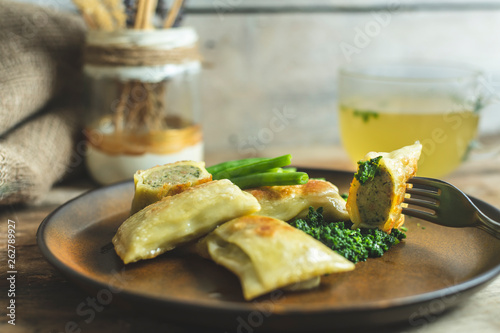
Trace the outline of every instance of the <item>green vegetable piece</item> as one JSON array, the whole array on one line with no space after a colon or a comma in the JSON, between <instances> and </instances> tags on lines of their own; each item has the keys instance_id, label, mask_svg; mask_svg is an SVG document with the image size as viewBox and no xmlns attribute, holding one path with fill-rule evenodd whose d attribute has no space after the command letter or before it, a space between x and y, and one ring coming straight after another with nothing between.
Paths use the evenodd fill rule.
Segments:
<instances>
[{"instance_id":1,"label":"green vegetable piece","mask_svg":"<svg viewBox=\"0 0 500 333\"><path fill-rule=\"evenodd\" d=\"M206 168L207 171L212 175L220 172L226 169L232 168L245 165L253 164L253 163L267 159L268 158L249 158L245 159L242 159L223 162Z\"/></svg>"},{"instance_id":2,"label":"green vegetable piece","mask_svg":"<svg viewBox=\"0 0 500 333\"><path fill-rule=\"evenodd\" d=\"M240 177L230 178L233 183L242 189L253 188L263 186L290 185L299 185L307 183L309 179L307 173L301 172L289 172L285 173L269 172L264 173L257 173L244 176Z\"/></svg>"},{"instance_id":3,"label":"green vegetable piece","mask_svg":"<svg viewBox=\"0 0 500 333\"><path fill-rule=\"evenodd\" d=\"M274 158L268 158L261 160L248 164L239 165L232 167L230 167L216 173L212 173L213 179L230 179L240 177L257 173L262 173L274 168L277 168L289 165L291 162L292 155L288 154Z\"/></svg>"},{"instance_id":4,"label":"green vegetable piece","mask_svg":"<svg viewBox=\"0 0 500 333\"><path fill-rule=\"evenodd\" d=\"M284 167L291 163L291 154L285 155L273 158L253 158L224 162L207 168L207 171L211 173L214 180L224 179L228 179L238 186L242 189L259 187L260 186L299 185L307 183L309 179L308 175L303 172L297 172L297 169L292 167Z\"/></svg>"},{"instance_id":5,"label":"green vegetable piece","mask_svg":"<svg viewBox=\"0 0 500 333\"><path fill-rule=\"evenodd\" d=\"M378 156L367 161L359 161L357 162L358 166L358 169L354 176L360 183L362 185L366 183L367 181L371 180L378 174L379 170L379 163L382 156Z\"/></svg>"},{"instance_id":6,"label":"green vegetable piece","mask_svg":"<svg viewBox=\"0 0 500 333\"><path fill-rule=\"evenodd\" d=\"M393 245L397 244L407 236L403 231L396 229L392 229L390 235L378 229L370 229L364 228L351 230L353 224L349 221L345 222L326 222L322 214L322 206L315 211L313 207L310 207L308 215L303 219L297 219L289 224L305 232L340 254L354 263L364 261L368 258L380 257Z\"/></svg>"},{"instance_id":7,"label":"green vegetable piece","mask_svg":"<svg viewBox=\"0 0 500 333\"><path fill-rule=\"evenodd\" d=\"M283 168L281 168L277 167L279 168L274 168L264 171L267 173L281 173L283 172Z\"/></svg>"}]
</instances>

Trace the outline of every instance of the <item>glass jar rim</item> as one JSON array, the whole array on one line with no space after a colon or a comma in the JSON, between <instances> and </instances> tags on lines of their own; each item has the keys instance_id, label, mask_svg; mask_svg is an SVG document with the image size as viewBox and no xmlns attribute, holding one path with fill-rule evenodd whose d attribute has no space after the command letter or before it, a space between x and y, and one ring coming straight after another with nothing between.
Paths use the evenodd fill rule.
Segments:
<instances>
[{"instance_id":1,"label":"glass jar rim","mask_svg":"<svg viewBox=\"0 0 500 333\"><path fill-rule=\"evenodd\" d=\"M482 75L481 71L469 65L456 63L444 62L408 61L400 62L370 62L362 64L350 65L340 67L338 75L347 77L384 82L432 83L441 82L447 82L459 80L476 79Z\"/></svg>"}]
</instances>

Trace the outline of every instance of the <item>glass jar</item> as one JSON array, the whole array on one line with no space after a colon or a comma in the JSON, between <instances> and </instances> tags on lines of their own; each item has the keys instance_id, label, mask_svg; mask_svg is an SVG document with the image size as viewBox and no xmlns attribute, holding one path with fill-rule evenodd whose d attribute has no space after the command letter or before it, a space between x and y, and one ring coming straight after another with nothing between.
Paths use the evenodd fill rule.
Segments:
<instances>
[{"instance_id":1,"label":"glass jar","mask_svg":"<svg viewBox=\"0 0 500 333\"><path fill-rule=\"evenodd\" d=\"M182 160L203 161L203 141L200 123L199 77L201 69L201 62L197 47L198 37L193 29L184 27L159 30L126 30L109 32L101 31L88 31L84 70L85 80L84 96L85 114L85 130L87 145L86 163L91 176L102 185L132 178L137 170Z\"/></svg>"}]
</instances>

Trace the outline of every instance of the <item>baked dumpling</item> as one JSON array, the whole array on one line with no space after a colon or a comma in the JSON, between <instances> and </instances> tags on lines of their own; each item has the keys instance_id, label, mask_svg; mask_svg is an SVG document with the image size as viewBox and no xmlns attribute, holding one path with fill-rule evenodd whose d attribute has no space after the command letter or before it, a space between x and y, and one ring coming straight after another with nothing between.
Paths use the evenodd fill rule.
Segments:
<instances>
[{"instance_id":1,"label":"baked dumpling","mask_svg":"<svg viewBox=\"0 0 500 333\"><path fill-rule=\"evenodd\" d=\"M316 208L323 207L323 214L325 218L330 221L346 221L350 219L346 207L346 202L340 195L337 187L328 181L310 179L307 184L301 185L277 186L268 186L245 190L255 196L261 205L261 209L257 215L272 217L284 221L289 221L295 218L302 218L307 215L310 206Z\"/></svg>"},{"instance_id":2,"label":"baked dumpling","mask_svg":"<svg viewBox=\"0 0 500 333\"><path fill-rule=\"evenodd\" d=\"M205 162L185 161L177 162L154 167L146 170L138 170L134 175L135 192L130 213L133 214L166 196L177 194L190 187L211 181L213 176L205 169Z\"/></svg>"},{"instance_id":3,"label":"baked dumpling","mask_svg":"<svg viewBox=\"0 0 500 333\"><path fill-rule=\"evenodd\" d=\"M198 238L212 231L217 225L238 217L256 212L261 208L256 199L251 195L243 191L227 179L209 182L189 188L178 194L166 197L148 206L130 217L122 223L112 241L117 253L126 264L143 259L153 258L182 244Z\"/></svg>"},{"instance_id":4,"label":"baked dumpling","mask_svg":"<svg viewBox=\"0 0 500 333\"><path fill-rule=\"evenodd\" d=\"M237 218L223 224L208 235L196 245L201 255L208 256L217 263L227 268L238 276L242 286L244 298L250 300L273 290L302 283L301 288L307 286L311 287L317 285L320 275L348 271L354 269L354 264L310 236L282 221L273 218L256 215L250 215Z\"/></svg>"},{"instance_id":5,"label":"baked dumpling","mask_svg":"<svg viewBox=\"0 0 500 333\"><path fill-rule=\"evenodd\" d=\"M389 153L369 152L362 161L358 162L358 170L350 186L347 202L347 208L354 228L362 227L367 228L378 228L387 232L402 225L404 221L404 215L401 214L403 201L405 194L408 179L416 175L417 163L421 153L422 145L417 141L415 144L401 148Z\"/></svg>"}]
</instances>

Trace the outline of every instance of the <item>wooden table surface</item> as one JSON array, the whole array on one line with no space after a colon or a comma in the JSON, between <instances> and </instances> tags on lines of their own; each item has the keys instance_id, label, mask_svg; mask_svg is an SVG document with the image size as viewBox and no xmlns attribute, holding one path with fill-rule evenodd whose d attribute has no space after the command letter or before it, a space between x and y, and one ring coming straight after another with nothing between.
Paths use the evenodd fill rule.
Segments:
<instances>
[{"instance_id":1,"label":"wooden table surface","mask_svg":"<svg viewBox=\"0 0 500 333\"><path fill-rule=\"evenodd\" d=\"M21 206L3 207L0 212L0 332L167 332L171 333L208 331L184 327L165 322L157 318L149 318L137 313L127 312L111 304L103 308L96 309L95 317L87 323L75 311L81 302L86 302L89 296L67 280L63 275L46 261L37 247L36 234L39 224L49 213L68 200L98 185L85 178L56 185L41 203ZM460 332L478 332L487 333L500 331L500 278L496 278L493 282L452 311L442 315L439 311L430 314L416 326L407 325L396 328L385 328L383 332L419 332L423 333ZM500 208L500 154L497 148L499 140L492 140L488 152L478 154L473 161L466 162L456 172L445 178L468 193ZM341 148L337 147L312 148L289 148L284 153L293 153L295 165L345 170L353 170L353 166ZM7 231L9 223L15 225L15 269L8 268L8 244ZM224 154L213 154L206 157L208 164L239 157L231 152ZM15 300L15 327L7 322L12 319L7 316L11 299ZM10 283L10 270L15 270L15 296L9 295ZM265 150L263 155L276 156L284 151Z\"/></svg>"}]
</instances>

